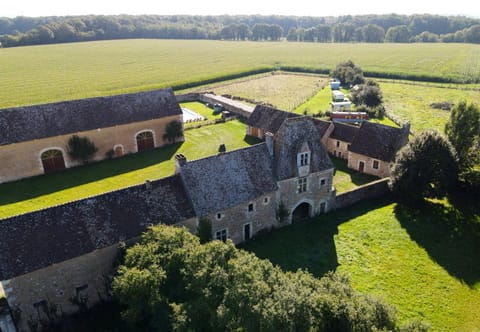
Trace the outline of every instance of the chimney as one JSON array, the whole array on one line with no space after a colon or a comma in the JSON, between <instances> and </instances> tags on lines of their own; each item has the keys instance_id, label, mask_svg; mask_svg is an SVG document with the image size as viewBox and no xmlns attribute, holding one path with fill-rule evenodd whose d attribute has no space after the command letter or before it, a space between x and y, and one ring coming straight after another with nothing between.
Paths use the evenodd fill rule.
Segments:
<instances>
[{"instance_id":1,"label":"chimney","mask_svg":"<svg viewBox=\"0 0 480 332\"><path fill-rule=\"evenodd\" d=\"M176 154L175 157L175 174L177 174L181 172L181 166L182 168L185 164L186 166L187 161L186 157L182 154Z\"/></svg>"},{"instance_id":2,"label":"chimney","mask_svg":"<svg viewBox=\"0 0 480 332\"><path fill-rule=\"evenodd\" d=\"M220 144L218 150L219 153L222 154L220 153L224 153L226 152L226 148L225 144Z\"/></svg>"},{"instance_id":3,"label":"chimney","mask_svg":"<svg viewBox=\"0 0 480 332\"><path fill-rule=\"evenodd\" d=\"M269 154L271 155L269 156L273 156L274 152L273 142L274 138L274 134L270 132L266 132L265 135L265 140Z\"/></svg>"}]
</instances>

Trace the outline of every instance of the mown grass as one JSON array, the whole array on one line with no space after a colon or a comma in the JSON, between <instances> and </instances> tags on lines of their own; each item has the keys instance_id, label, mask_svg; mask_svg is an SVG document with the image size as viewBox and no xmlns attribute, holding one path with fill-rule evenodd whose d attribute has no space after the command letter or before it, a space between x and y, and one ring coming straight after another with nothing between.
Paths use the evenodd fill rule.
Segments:
<instances>
[{"instance_id":1,"label":"mown grass","mask_svg":"<svg viewBox=\"0 0 480 332\"><path fill-rule=\"evenodd\" d=\"M335 172L333 180L333 185L335 186L337 193L344 192L350 190L367 183L377 180L378 178L367 174L358 172L347 167L347 161L345 160L330 156L335 168Z\"/></svg>"},{"instance_id":2,"label":"mown grass","mask_svg":"<svg viewBox=\"0 0 480 332\"><path fill-rule=\"evenodd\" d=\"M378 72L432 76L455 79L480 78L480 45L460 44L340 44L272 42L241 42L170 40L117 40L67 44L47 45L0 49L0 107L7 107L154 89L172 86L179 87L220 77L262 68L266 70L290 66L297 68L330 70L341 61L350 59L358 64L367 72Z\"/></svg>"},{"instance_id":3,"label":"mown grass","mask_svg":"<svg viewBox=\"0 0 480 332\"><path fill-rule=\"evenodd\" d=\"M0 184L0 218L28 212L71 201L76 200L141 183L147 180L159 179L174 174L174 155L181 152L189 159L197 159L217 153L219 144L224 143L229 151L260 142L250 138L245 140L245 125L238 121L230 121L225 123L193 130L185 131L185 142L141 153L129 155L119 158L100 162L81 167L69 169L63 172L44 175L8 183Z\"/></svg>"},{"instance_id":4,"label":"mown grass","mask_svg":"<svg viewBox=\"0 0 480 332\"><path fill-rule=\"evenodd\" d=\"M442 102L446 101L456 103L463 100L480 104L480 92L473 90L463 90L461 86L451 87L447 85L436 85L414 84L411 82L395 82L382 80L380 84L384 99L387 111L391 114L403 121L410 121L412 130L416 133L429 129L436 129L443 133L445 124L448 120L451 112L443 110L435 109L430 106L433 103Z\"/></svg>"},{"instance_id":5,"label":"mown grass","mask_svg":"<svg viewBox=\"0 0 480 332\"><path fill-rule=\"evenodd\" d=\"M214 114L212 108L207 107L204 103L198 102L188 102L184 103L180 103L181 108L187 108L201 115L202 116L207 120L212 120L221 118L221 113Z\"/></svg>"},{"instance_id":6,"label":"mown grass","mask_svg":"<svg viewBox=\"0 0 480 332\"><path fill-rule=\"evenodd\" d=\"M356 290L380 296L397 307L397 314L401 322L418 319L428 322L434 331L476 331L480 325L478 310L480 306L480 266L477 261L480 254L480 232L471 225L480 223L478 203L473 209L474 199L462 198L470 201L470 210L465 210L444 202L428 202L418 208L409 208L386 199L361 203L350 208L328 214L304 223L295 224L249 242L244 247L262 258L267 258L286 270L307 269L318 277L331 270L348 273Z\"/></svg>"}]
</instances>

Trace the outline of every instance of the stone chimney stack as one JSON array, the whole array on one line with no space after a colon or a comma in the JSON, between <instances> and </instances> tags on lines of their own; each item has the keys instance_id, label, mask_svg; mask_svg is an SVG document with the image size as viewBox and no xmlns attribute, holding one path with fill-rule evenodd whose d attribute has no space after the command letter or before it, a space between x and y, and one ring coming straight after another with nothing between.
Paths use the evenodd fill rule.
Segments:
<instances>
[{"instance_id":1,"label":"stone chimney stack","mask_svg":"<svg viewBox=\"0 0 480 332\"><path fill-rule=\"evenodd\" d=\"M226 148L225 144L220 144L218 150L219 153L222 154L220 153L224 153L226 152Z\"/></svg>"},{"instance_id":2,"label":"stone chimney stack","mask_svg":"<svg viewBox=\"0 0 480 332\"><path fill-rule=\"evenodd\" d=\"M273 157L274 153L274 134L270 132L266 132L265 135L265 140L269 154Z\"/></svg>"},{"instance_id":3,"label":"stone chimney stack","mask_svg":"<svg viewBox=\"0 0 480 332\"><path fill-rule=\"evenodd\" d=\"M175 157L175 174L179 174L181 172L181 168L187 163L187 158L182 154L176 154Z\"/></svg>"}]
</instances>

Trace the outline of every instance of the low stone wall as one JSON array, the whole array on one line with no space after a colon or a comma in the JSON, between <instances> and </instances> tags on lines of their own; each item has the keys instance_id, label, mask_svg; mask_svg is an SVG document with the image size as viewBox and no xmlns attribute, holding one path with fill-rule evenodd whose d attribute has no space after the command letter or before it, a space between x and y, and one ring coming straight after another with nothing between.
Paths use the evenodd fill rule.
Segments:
<instances>
[{"instance_id":1,"label":"low stone wall","mask_svg":"<svg viewBox=\"0 0 480 332\"><path fill-rule=\"evenodd\" d=\"M339 209L347 207L361 201L378 197L385 195L390 193L388 185L389 178L384 178L379 180L372 182L351 190L340 194L336 196L335 205L335 209Z\"/></svg>"},{"instance_id":2,"label":"low stone wall","mask_svg":"<svg viewBox=\"0 0 480 332\"><path fill-rule=\"evenodd\" d=\"M201 95L198 93L186 93L188 94L183 94L175 95L176 99L178 103L200 101Z\"/></svg>"}]
</instances>

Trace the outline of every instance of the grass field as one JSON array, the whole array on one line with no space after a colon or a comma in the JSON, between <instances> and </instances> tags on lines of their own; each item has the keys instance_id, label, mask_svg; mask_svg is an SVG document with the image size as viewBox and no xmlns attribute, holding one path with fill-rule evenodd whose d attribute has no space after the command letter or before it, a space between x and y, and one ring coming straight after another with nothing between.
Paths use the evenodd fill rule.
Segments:
<instances>
[{"instance_id":1,"label":"grass field","mask_svg":"<svg viewBox=\"0 0 480 332\"><path fill-rule=\"evenodd\" d=\"M355 188L364 184L377 180L378 178L367 174L358 172L347 167L347 161L334 157L330 156L335 168L335 175L334 173L333 183L336 189L337 193L341 193Z\"/></svg>"},{"instance_id":2,"label":"grass field","mask_svg":"<svg viewBox=\"0 0 480 332\"><path fill-rule=\"evenodd\" d=\"M0 49L0 107L6 107L41 103L87 97L107 95L173 86L190 82L195 82L258 68L278 68L282 66L289 66L329 70L341 61L351 59L367 71L391 73L406 73L418 75L433 75L458 79L480 78L480 45L460 44L326 44L315 43L195 41L181 40L119 40L81 43L36 46Z\"/></svg>"},{"instance_id":3,"label":"grass field","mask_svg":"<svg viewBox=\"0 0 480 332\"><path fill-rule=\"evenodd\" d=\"M249 242L244 246L261 257L269 259L286 270L307 269L316 276L321 276L328 271L333 270L348 273L355 289L361 292L374 294L382 297L397 308L397 315L402 323L415 318L431 323L432 331L478 331L480 324L480 266L477 261L480 254L480 233L469 231L471 223L480 223L480 211L477 205L474 211L462 210L443 202L429 203L415 210L384 200L380 202L365 202L350 208L325 215L311 221L287 227ZM470 199L470 208L475 203Z\"/></svg>"},{"instance_id":4,"label":"grass field","mask_svg":"<svg viewBox=\"0 0 480 332\"><path fill-rule=\"evenodd\" d=\"M141 153L129 155L116 159L105 161L67 170L59 173L44 175L0 185L0 218L28 212L99 194L171 175L174 173L174 154L181 153L191 160L197 159L217 153L219 144L224 143L229 151L247 146L259 141L252 139L245 140L245 125L237 121L229 121L229 122L186 131L184 143Z\"/></svg>"}]
</instances>

